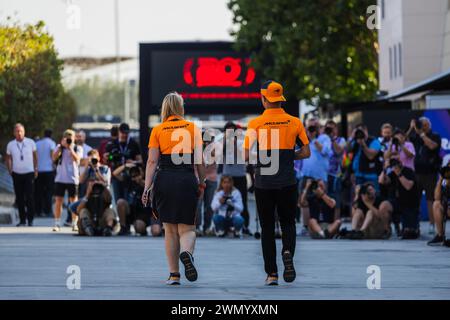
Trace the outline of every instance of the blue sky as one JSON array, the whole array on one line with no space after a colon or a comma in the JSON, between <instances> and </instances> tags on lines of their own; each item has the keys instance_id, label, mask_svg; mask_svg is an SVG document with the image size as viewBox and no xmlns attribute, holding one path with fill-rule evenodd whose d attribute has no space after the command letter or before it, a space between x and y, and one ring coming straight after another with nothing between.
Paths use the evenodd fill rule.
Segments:
<instances>
[{"instance_id":1,"label":"blue sky","mask_svg":"<svg viewBox=\"0 0 450 320\"><path fill-rule=\"evenodd\" d=\"M232 15L226 6L227 0L119 0L120 55L138 56L138 42L183 41L206 40L230 40L229 31L232 26ZM55 38L56 46L62 57L80 56L92 56L99 57L115 55L114 20L114 0L0 0L0 23L3 23L8 15L22 23L34 23L41 19L46 22L48 30Z\"/></svg>"}]
</instances>

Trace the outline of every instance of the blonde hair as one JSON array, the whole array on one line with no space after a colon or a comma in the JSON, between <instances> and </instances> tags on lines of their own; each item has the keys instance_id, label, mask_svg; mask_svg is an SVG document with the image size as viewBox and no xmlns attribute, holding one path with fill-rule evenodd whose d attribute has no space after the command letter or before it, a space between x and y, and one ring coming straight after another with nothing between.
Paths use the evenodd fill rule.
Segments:
<instances>
[{"instance_id":1,"label":"blonde hair","mask_svg":"<svg viewBox=\"0 0 450 320\"><path fill-rule=\"evenodd\" d=\"M70 129L68 129L64 131L63 136L65 137L70 136L74 137L75 135L75 131Z\"/></svg>"},{"instance_id":2,"label":"blonde hair","mask_svg":"<svg viewBox=\"0 0 450 320\"><path fill-rule=\"evenodd\" d=\"M184 114L184 101L181 95L176 92L171 92L164 97L162 104L161 114L161 118L163 122L167 120L167 118L168 118L173 115L182 117Z\"/></svg>"}]
</instances>

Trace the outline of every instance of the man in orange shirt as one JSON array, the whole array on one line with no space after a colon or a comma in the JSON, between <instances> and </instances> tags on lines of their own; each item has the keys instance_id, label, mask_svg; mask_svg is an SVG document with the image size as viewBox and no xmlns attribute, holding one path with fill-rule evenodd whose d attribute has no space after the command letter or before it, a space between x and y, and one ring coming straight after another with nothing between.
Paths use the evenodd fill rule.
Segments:
<instances>
[{"instance_id":1,"label":"man in orange shirt","mask_svg":"<svg viewBox=\"0 0 450 320\"><path fill-rule=\"evenodd\" d=\"M296 275L293 260L296 242L296 235L295 218L297 202L297 193L294 166L294 160L306 159L310 156L309 142L304 128L299 118L287 114L281 106L282 102L286 101L283 95L283 87L277 82L270 80L263 84L261 91L261 100L265 110L262 115L250 121L244 142L244 148L245 160L256 165L255 176L255 194L262 232L261 237L264 262L267 275L266 285L278 285L278 274L276 260L275 227L275 210L278 214L282 231L282 257L285 269L282 277L287 282L294 282ZM256 146L256 158L251 149ZM295 151L295 145L301 146L299 150Z\"/></svg>"}]
</instances>

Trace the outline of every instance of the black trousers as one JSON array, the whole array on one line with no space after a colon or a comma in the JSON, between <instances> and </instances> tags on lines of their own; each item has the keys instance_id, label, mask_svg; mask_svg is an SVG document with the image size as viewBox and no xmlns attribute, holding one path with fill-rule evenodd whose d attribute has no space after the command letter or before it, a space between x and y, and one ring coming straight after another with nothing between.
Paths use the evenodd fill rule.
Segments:
<instances>
[{"instance_id":1,"label":"black trousers","mask_svg":"<svg viewBox=\"0 0 450 320\"><path fill-rule=\"evenodd\" d=\"M47 216L53 216L52 209L52 197L54 190L54 180L55 176L54 172L39 172L38 176L35 182L35 191L34 195L35 201L35 211L37 215L43 213Z\"/></svg>"},{"instance_id":2,"label":"black trousers","mask_svg":"<svg viewBox=\"0 0 450 320\"><path fill-rule=\"evenodd\" d=\"M248 228L250 220L248 209L247 201L248 197L247 182L246 176L241 176L243 177L233 177L234 187L236 187L240 192L242 197L243 205L243 210L241 214L241 215L244 219L244 228Z\"/></svg>"},{"instance_id":3,"label":"black trousers","mask_svg":"<svg viewBox=\"0 0 450 320\"><path fill-rule=\"evenodd\" d=\"M297 191L296 184L278 189L265 189L255 188L256 203L261 227L261 239L264 262L264 267L267 274L277 273L275 233L275 210L278 214L279 220L282 232L282 252L289 251L294 255L296 243L296 230L295 219L297 203Z\"/></svg>"},{"instance_id":4,"label":"black trousers","mask_svg":"<svg viewBox=\"0 0 450 320\"><path fill-rule=\"evenodd\" d=\"M34 187L34 173L18 174L13 172L12 176L13 180L14 189L21 223L32 222L34 217L34 199L33 195Z\"/></svg>"}]
</instances>

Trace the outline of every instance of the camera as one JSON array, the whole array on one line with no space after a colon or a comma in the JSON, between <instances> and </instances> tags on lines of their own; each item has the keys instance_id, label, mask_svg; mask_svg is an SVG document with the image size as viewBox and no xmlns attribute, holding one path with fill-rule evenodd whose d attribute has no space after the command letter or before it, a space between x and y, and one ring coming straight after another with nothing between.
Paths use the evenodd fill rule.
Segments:
<instances>
[{"instance_id":1,"label":"camera","mask_svg":"<svg viewBox=\"0 0 450 320\"><path fill-rule=\"evenodd\" d=\"M98 164L98 159L97 158L93 158L92 160L91 158L91 164L95 166L96 165Z\"/></svg>"},{"instance_id":2,"label":"camera","mask_svg":"<svg viewBox=\"0 0 450 320\"><path fill-rule=\"evenodd\" d=\"M421 122L419 118L418 118L416 119L415 120L415 125L417 129L421 130L422 128L422 120Z\"/></svg>"},{"instance_id":3,"label":"camera","mask_svg":"<svg viewBox=\"0 0 450 320\"><path fill-rule=\"evenodd\" d=\"M400 167L402 166L401 162L397 159L390 159L389 162L389 167L392 168L397 167L395 166L400 166Z\"/></svg>"},{"instance_id":4,"label":"camera","mask_svg":"<svg viewBox=\"0 0 450 320\"><path fill-rule=\"evenodd\" d=\"M115 164L122 163L123 156L121 152L118 148L115 148L109 153L108 158L108 162L114 163Z\"/></svg>"},{"instance_id":5,"label":"camera","mask_svg":"<svg viewBox=\"0 0 450 320\"><path fill-rule=\"evenodd\" d=\"M103 202L102 195L105 188L104 184L98 183L94 183L92 187L92 190L88 198L88 202L87 206L92 215L94 223L97 224L103 213L105 207Z\"/></svg>"},{"instance_id":6,"label":"camera","mask_svg":"<svg viewBox=\"0 0 450 320\"><path fill-rule=\"evenodd\" d=\"M317 127L315 126L310 126L306 129L311 133L313 133L317 131Z\"/></svg>"},{"instance_id":7,"label":"camera","mask_svg":"<svg viewBox=\"0 0 450 320\"><path fill-rule=\"evenodd\" d=\"M397 148L399 147L400 143L399 139L395 137L392 139L392 145L393 145Z\"/></svg>"},{"instance_id":8,"label":"camera","mask_svg":"<svg viewBox=\"0 0 450 320\"><path fill-rule=\"evenodd\" d=\"M439 172L443 179L448 179L446 180L450 179L450 166L448 165L443 167L442 167Z\"/></svg>"},{"instance_id":9,"label":"camera","mask_svg":"<svg viewBox=\"0 0 450 320\"><path fill-rule=\"evenodd\" d=\"M357 129L355 132L354 136L356 141L357 140L365 139L365 133L362 129Z\"/></svg>"},{"instance_id":10,"label":"camera","mask_svg":"<svg viewBox=\"0 0 450 320\"><path fill-rule=\"evenodd\" d=\"M71 138L66 138L66 143L69 145L71 145L73 141Z\"/></svg>"},{"instance_id":11,"label":"camera","mask_svg":"<svg viewBox=\"0 0 450 320\"><path fill-rule=\"evenodd\" d=\"M327 127L329 126L325 127L324 132L325 134L330 136L331 135L333 134L333 128L331 127Z\"/></svg>"},{"instance_id":12,"label":"camera","mask_svg":"<svg viewBox=\"0 0 450 320\"><path fill-rule=\"evenodd\" d=\"M230 216L234 210L235 209L232 201L232 197L230 196L226 196L224 197L225 199L225 204L227 205L226 214L228 216Z\"/></svg>"}]
</instances>

